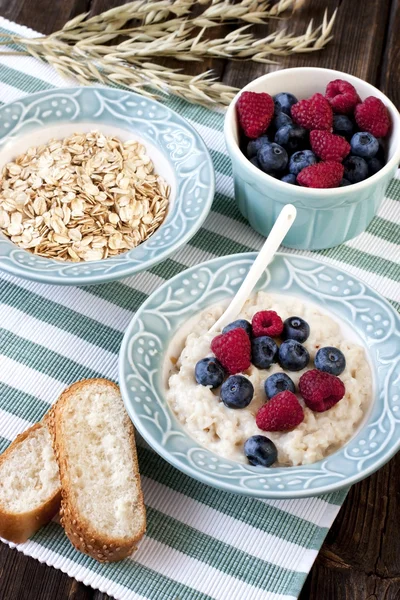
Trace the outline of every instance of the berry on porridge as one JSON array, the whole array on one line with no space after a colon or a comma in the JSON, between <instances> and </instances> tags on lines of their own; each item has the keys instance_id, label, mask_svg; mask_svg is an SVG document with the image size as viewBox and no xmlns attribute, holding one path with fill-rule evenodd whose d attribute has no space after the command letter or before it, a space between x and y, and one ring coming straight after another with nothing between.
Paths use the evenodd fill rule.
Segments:
<instances>
[{"instance_id":1,"label":"berry on porridge","mask_svg":"<svg viewBox=\"0 0 400 600\"><path fill-rule=\"evenodd\" d=\"M252 362L256 367L265 369L270 367L273 362L276 362L278 353L278 347L275 341L271 337L267 336L261 336L253 339L252 342Z\"/></svg>"},{"instance_id":2,"label":"berry on porridge","mask_svg":"<svg viewBox=\"0 0 400 600\"><path fill-rule=\"evenodd\" d=\"M299 371L303 369L308 365L310 358L309 352L307 350L301 343L293 339L284 340L279 347L278 360L281 367L290 371Z\"/></svg>"},{"instance_id":3,"label":"berry on porridge","mask_svg":"<svg viewBox=\"0 0 400 600\"><path fill-rule=\"evenodd\" d=\"M277 450L275 445L268 437L261 435L256 435L249 438L244 445L244 452L250 464L254 466L261 466L268 467L277 461Z\"/></svg>"},{"instance_id":4,"label":"berry on porridge","mask_svg":"<svg viewBox=\"0 0 400 600\"><path fill-rule=\"evenodd\" d=\"M270 399L279 393L283 391L290 391L295 393L296 389L293 381L286 373L280 372L281 373L276 373L270 376L265 380L264 387L267 398Z\"/></svg>"},{"instance_id":5,"label":"berry on porridge","mask_svg":"<svg viewBox=\"0 0 400 600\"><path fill-rule=\"evenodd\" d=\"M338 348L330 347L325 347L319 349L316 354L314 361L315 367L321 371L324 371L337 376L341 374L344 370L346 365L345 355Z\"/></svg>"},{"instance_id":6,"label":"berry on porridge","mask_svg":"<svg viewBox=\"0 0 400 600\"><path fill-rule=\"evenodd\" d=\"M334 375L316 369L308 371L301 376L299 382L299 389L300 393L303 398L305 403L312 411L323 412L331 408L342 399L345 393L345 387L342 381Z\"/></svg>"},{"instance_id":7,"label":"berry on porridge","mask_svg":"<svg viewBox=\"0 0 400 600\"><path fill-rule=\"evenodd\" d=\"M224 368L218 360L214 357L208 357L204 358L197 363L195 369L195 376L197 383L204 386L208 386L213 389L219 387L223 383L225 376Z\"/></svg>"},{"instance_id":8,"label":"berry on porridge","mask_svg":"<svg viewBox=\"0 0 400 600\"><path fill-rule=\"evenodd\" d=\"M246 320L244 319L239 319L229 324L223 328L222 333L223 334L224 334L234 329L240 328L243 329L249 336L251 340L252 334L252 327L250 323Z\"/></svg>"},{"instance_id":9,"label":"berry on porridge","mask_svg":"<svg viewBox=\"0 0 400 600\"><path fill-rule=\"evenodd\" d=\"M388 109L380 99L372 96L361 100L354 86L348 81L338 79L328 83L324 94L316 93L305 99L297 99L293 94L283 91L272 97L267 92L242 92L236 106L242 137L241 146L245 155L254 166L272 176L290 184L313 188L332 188L357 183L377 173L385 164L385 138L389 135L391 123Z\"/></svg>"},{"instance_id":10,"label":"berry on porridge","mask_svg":"<svg viewBox=\"0 0 400 600\"><path fill-rule=\"evenodd\" d=\"M292 430L304 420L304 413L303 409L294 393L290 391L281 391L268 402L261 407L257 413L256 418L256 425L262 430L272 432L279 432Z\"/></svg>"},{"instance_id":11,"label":"berry on porridge","mask_svg":"<svg viewBox=\"0 0 400 600\"><path fill-rule=\"evenodd\" d=\"M235 375L230 377L222 384L220 396L222 401L228 408L235 409L241 409L247 407L250 403L254 394L254 387L249 379L241 375Z\"/></svg>"},{"instance_id":12,"label":"berry on porridge","mask_svg":"<svg viewBox=\"0 0 400 600\"><path fill-rule=\"evenodd\" d=\"M301 343L305 342L308 338L310 334L310 328L308 323L303 319L297 316L294 316L289 318L284 321L283 326L282 339L285 340L290 339L295 340Z\"/></svg>"},{"instance_id":13,"label":"berry on porridge","mask_svg":"<svg viewBox=\"0 0 400 600\"><path fill-rule=\"evenodd\" d=\"M171 364L168 382L167 399L177 418L200 444L223 457L261 467L301 465L317 461L338 449L353 435L367 407L372 388L371 373L363 348L344 337L339 324L312 304L304 304L296 298L259 292L247 300L237 320L226 326L221 334L209 331L224 310L223 305L213 305L192 319L179 342L179 347Z\"/></svg>"}]
</instances>

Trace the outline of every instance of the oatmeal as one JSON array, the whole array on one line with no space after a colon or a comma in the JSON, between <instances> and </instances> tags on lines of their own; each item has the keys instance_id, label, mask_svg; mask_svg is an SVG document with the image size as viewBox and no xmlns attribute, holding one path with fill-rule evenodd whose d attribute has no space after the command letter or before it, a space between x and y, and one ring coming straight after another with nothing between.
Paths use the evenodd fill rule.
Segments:
<instances>
[{"instance_id":1,"label":"oatmeal","mask_svg":"<svg viewBox=\"0 0 400 600\"><path fill-rule=\"evenodd\" d=\"M20 247L40 256L75 262L98 260L117 255L135 247L146 239L163 223L168 207L169 187L163 179L154 172L153 164L143 145L134 140L123 142L117 138L96 131L89 133L77 133L62 140L51 140L45 145L29 148L26 153L17 157L3 167L0 182L0 230Z\"/></svg>"},{"instance_id":2,"label":"oatmeal","mask_svg":"<svg viewBox=\"0 0 400 600\"><path fill-rule=\"evenodd\" d=\"M296 395L304 413L304 419L291 431L263 431L257 427L256 416L260 408L268 403L264 385L267 377L285 371L276 361L268 368L258 368L253 363L241 375L250 381L254 389L252 400L247 406L233 410L220 401L220 389L197 384L194 373L197 363L206 357L214 355L210 349L212 341L218 334L209 332L210 327L223 314L224 306L214 305L190 321L190 333L178 342L180 349L170 348L169 358L178 360L171 365L168 381L167 399L178 420L184 425L191 436L208 449L224 457L240 462L247 462L243 447L246 441L253 436L264 435L276 445L279 465L296 465L312 463L335 451L353 435L368 406L372 391L372 378L370 368L363 348L351 341L343 338L339 324L312 304L304 304L299 299L260 292L247 301L239 318L251 321L255 314L263 310L276 311L284 321L295 314L309 324L309 336L303 344L310 356L308 366L297 371L285 370L295 385ZM345 388L344 396L331 408L318 413L308 407L299 393L299 380L304 373L314 368L314 359L318 350L328 346L336 348L345 356L345 366L339 377Z\"/></svg>"}]
</instances>

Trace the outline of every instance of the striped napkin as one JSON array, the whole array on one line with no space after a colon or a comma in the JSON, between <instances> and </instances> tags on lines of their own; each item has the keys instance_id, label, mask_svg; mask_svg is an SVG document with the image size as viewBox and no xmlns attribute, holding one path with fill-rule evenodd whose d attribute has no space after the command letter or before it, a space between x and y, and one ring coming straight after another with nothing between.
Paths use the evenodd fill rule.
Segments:
<instances>
[{"instance_id":1,"label":"striped napkin","mask_svg":"<svg viewBox=\"0 0 400 600\"><path fill-rule=\"evenodd\" d=\"M122 600L292 600L297 598L325 537L346 495L345 491L314 498L289 501L260 500L237 496L208 487L182 474L160 458L139 440L139 458L148 518L147 533L134 557L118 563L102 565L74 550L57 522L52 522L26 543L17 546L18 550L62 571L82 582ZM65 386L82 378L105 377L117 380L118 350L125 330L136 309L166 279L188 267L213 257L243 251L258 250L264 240L248 226L235 207L229 159L225 151L222 131L223 115L172 98L167 104L186 117L202 135L211 153L215 167L217 191L211 213L204 226L184 249L180 250L170 259L137 276L113 283L88 287L55 287L29 282L0 272L0 450L4 450L14 437L43 416ZM399 269L395 262L399 257L400 221L400 181L393 180L377 216L366 233L338 248L317 253L320 259L345 268L377 289L399 308ZM40 90L68 85L52 68L28 57L0 56L0 102L5 103ZM36 36L35 32L0 18L0 31L21 33L26 36Z\"/></svg>"}]
</instances>

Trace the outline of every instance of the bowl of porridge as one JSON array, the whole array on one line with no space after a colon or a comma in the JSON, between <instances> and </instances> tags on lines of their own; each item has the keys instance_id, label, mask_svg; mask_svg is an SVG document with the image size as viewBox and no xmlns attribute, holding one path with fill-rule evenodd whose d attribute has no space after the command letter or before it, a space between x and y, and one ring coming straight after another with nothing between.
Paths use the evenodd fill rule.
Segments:
<instances>
[{"instance_id":1,"label":"bowl of porridge","mask_svg":"<svg viewBox=\"0 0 400 600\"><path fill-rule=\"evenodd\" d=\"M369 475L393 456L400 446L400 396L397 391L400 366L396 345L400 334L400 317L387 302L362 282L341 270L309 258L278 254L266 271L235 322L222 332L209 331L237 290L255 258L255 254L242 254L215 259L181 273L156 290L136 314L125 335L120 354L120 384L126 407L139 433L162 456L177 468L201 481L225 490L265 498L289 498L309 496L337 490Z\"/></svg>"},{"instance_id":2,"label":"bowl of porridge","mask_svg":"<svg viewBox=\"0 0 400 600\"><path fill-rule=\"evenodd\" d=\"M91 87L48 90L30 95L0 107L0 268L14 275L44 283L77 285L101 283L133 275L163 260L187 242L200 228L210 209L214 193L214 171L209 153L201 137L184 118L160 103L128 91Z\"/></svg>"}]
</instances>

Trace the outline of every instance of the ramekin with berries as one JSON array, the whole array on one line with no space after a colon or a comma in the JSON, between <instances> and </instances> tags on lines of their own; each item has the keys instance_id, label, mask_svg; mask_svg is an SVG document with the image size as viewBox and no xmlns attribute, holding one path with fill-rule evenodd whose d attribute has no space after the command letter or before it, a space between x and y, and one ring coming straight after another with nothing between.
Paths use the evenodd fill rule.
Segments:
<instances>
[{"instance_id":1,"label":"ramekin with berries","mask_svg":"<svg viewBox=\"0 0 400 600\"><path fill-rule=\"evenodd\" d=\"M228 109L225 121L225 136L227 148L232 160L236 198L239 208L252 227L262 234L267 235L283 205L290 202L296 206L298 214L296 221L284 241L285 246L302 249L319 249L332 247L354 237L366 229L376 212L400 160L400 115L388 98L373 86L351 75L327 69L313 68L296 68L273 72L256 79L239 92Z\"/></svg>"}]
</instances>

